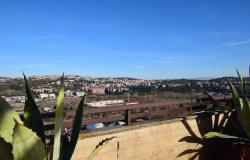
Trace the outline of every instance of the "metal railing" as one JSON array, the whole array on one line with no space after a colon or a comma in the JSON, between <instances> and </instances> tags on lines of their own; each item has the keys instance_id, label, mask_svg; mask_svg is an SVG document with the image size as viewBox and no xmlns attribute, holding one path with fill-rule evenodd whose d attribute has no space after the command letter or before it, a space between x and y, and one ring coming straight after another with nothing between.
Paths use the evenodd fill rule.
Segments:
<instances>
[{"instance_id":1,"label":"metal railing","mask_svg":"<svg viewBox=\"0 0 250 160\"><path fill-rule=\"evenodd\" d=\"M186 116L191 112L190 107L185 106L194 106L202 105L197 103L191 99L185 99L183 100L170 101L158 102L154 102L142 104L138 104L130 105L95 108L88 107L84 108L83 115L82 126L90 125L91 124L102 123L106 124L118 121L124 121L127 125L131 125L132 121L137 119L166 118L171 118L182 117ZM42 116L45 122L45 131L54 130L54 123L52 123L55 115L53 111L48 113L42 113ZM73 122L75 111L66 111L64 114L64 118L63 127L66 128L71 128Z\"/></svg>"}]
</instances>

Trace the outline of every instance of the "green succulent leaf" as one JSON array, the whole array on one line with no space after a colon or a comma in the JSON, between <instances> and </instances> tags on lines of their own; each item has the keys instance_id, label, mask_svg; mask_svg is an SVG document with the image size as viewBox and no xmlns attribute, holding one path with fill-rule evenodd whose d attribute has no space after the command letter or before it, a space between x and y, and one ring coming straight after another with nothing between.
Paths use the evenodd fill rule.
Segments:
<instances>
[{"instance_id":1,"label":"green succulent leaf","mask_svg":"<svg viewBox=\"0 0 250 160\"><path fill-rule=\"evenodd\" d=\"M63 157L59 158L65 160L70 160L75 148L79 135L81 129L81 125L83 116L83 110L85 95L80 102L77 109L75 117L73 124L73 128L70 143L69 141L68 145L64 146L65 148L62 149L62 153L61 156Z\"/></svg>"},{"instance_id":2,"label":"green succulent leaf","mask_svg":"<svg viewBox=\"0 0 250 160\"><path fill-rule=\"evenodd\" d=\"M250 138L250 112L249 103L247 97L245 95L246 91L245 87L245 83L243 79L238 71L239 70L236 70L240 80L241 81L242 95L243 98L240 97L237 91L233 85L227 77L228 84L229 82L230 89L232 93L233 99L235 105L237 117L239 121L240 125L248 138Z\"/></svg>"},{"instance_id":3,"label":"green succulent leaf","mask_svg":"<svg viewBox=\"0 0 250 160\"><path fill-rule=\"evenodd\" d=\"M243 99L243 107L241 113L241 124L245 133L246 133L247 137L250 138L250 105L248 100L246 96L244 96Z\"/></svg>"},{"instance_id":4,"label":"green succulent leaf","mask_svg":"<svg viewBox=\"0 0 250 160\"><path fill-rule=\"evenodd\" d=\"M245 94L246 94L246 90L245 83L243 78L240 74L238 70L236 68L236 71L239 77L241 84L242 95Z\"/></svg>"},{"instance_id":5,"label":"green succulent leaf","mask_svg":"<svg viewBox=\"0 0 250 160\"><path fill-rule=\"evenodd\" d=\"M13 140L12 144L13 148L12 154L13 154L15 160L46 160L46 157L45 146L43 142L41 140L36 134L35 132L34 132L30 129L22 125L18 124L17 123L14 129Z\"/></svg>"},{"instance_id":6,"label":"green succulent leaf","mask_svg":"<svg viewBox=\"0 0 250 160\"><path fill-rule=\"evenodd\" d=\"M236 105L236 109L239 110L241 109L243 104L241 99L237 91L234 86L228 78L226 78L227 81L229 85L230 89L232 93L234 104Z\"/></svg>"},{"instance_id":7,"label":"green succulent leaf","mask_svg":"<svg viewBox=\"0 0 250 160\"><path fill-rule=\"evenodd\" d=\"M58 96L57 97L56 103L55 120L54 140L53 151L53 160L58 160L60 155L60 151L61 137L62 126L63 120L64 102L64 74L61 79L61 84Z\"/></svg>"},{"instance_id":8,"label":"green succulent leaf","mask_svg":"<svg viewBox=\"0 0 250 160\"><path fill-rule=\"evenodd\" d=\"M107 138L103 140L99 143L88 157L87 160L93 160L99 151L105 146L113 139L117 137L109 137L111 138Z\"/></svg>"},{"instance_id":9,"label":"green succulent leaf","mask_svg":"<svg viewBox=\"0 0 250 160\"><path fill-rule=\"evenodd\" d=\"M44 143L45 143L45 140L44 127L41 115L39 110L36 104L29 86L26 76L23 74L25 82L26 94L26 99L24 109L24 125L31 129L41 138Z\"/></svg>"},{"instance_id":10,"label":"green succulent leaf","mask_svg":"<svg viewBox=\"0 0 250 160\"><path fill-rule=\"evenodd\" d=\"M203 136L205 137L203 138L216 138L231 139L240 139L240 138L235 136L231 136L229 135L216 132L209 132Z\"/></svg>"},{"instance_id":11,"label":"green succulent leaf","mask_svg":"<svg viewBox=\"0 0 250 160\"><path fill-rule=\"evenodd\" d=\"M244 127L245 125L245 118L244 120L245 116L243 115L246 115L242 112L243 106L243 101L241 97L239 95L237 91L234 86L228 78L226 79L229 85L230 89L232 93L233 101L234 102L237 116L238 119L240 124L244 131L245 131Z\"/></svg>"},{"instance_id":12,"label":"green succulent leaf","mask_svg":"<svg viewBox=\"0 0 250 160\"><path fill-rule=\"evenodd\" d=\"M6 141L5 142L3 138L0 138L0 156L1 160L13 160L13 156L11 152L12 150L12 146L9 142L8 144Z\"/></svg>"},{"instance_id":13,"label":"green succulent leaf","mask_svg":"<svg viewBox=\"0 0 250 160\"><path fill-rule=\"evenodd\" d=\"M1 137L7 142L11 143L12 141L13 129L15 125L16 122L20 124L22 124L22 122L19 116L16 112L12 110L10 105L1 97L0 98L0 137Z\"/></svg>"}]
</instances>

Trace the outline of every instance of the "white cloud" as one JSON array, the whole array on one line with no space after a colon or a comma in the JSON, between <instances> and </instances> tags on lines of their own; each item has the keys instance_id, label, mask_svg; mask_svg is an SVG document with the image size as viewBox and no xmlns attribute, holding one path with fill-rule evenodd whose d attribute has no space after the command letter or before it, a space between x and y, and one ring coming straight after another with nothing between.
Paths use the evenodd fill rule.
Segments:
<instances>
[{"instance_id":1,"label":"white cloud","mask_svg":"<svg viewBox=\"0 0 250 160\"><path fill-rule=\"evenodd\" d=\"M242 45L249 44L250 43L250 39L244 41L240 41L228 43L226 44L231 47Z\"/></svg>"}]
</instances>

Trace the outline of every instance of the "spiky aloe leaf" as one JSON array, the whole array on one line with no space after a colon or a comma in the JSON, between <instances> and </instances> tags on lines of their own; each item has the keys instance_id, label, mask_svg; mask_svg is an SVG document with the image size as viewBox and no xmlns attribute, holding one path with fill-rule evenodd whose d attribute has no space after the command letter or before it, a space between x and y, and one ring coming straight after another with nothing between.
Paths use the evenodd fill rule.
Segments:
<instances>
[{"instance_id":1,"label":"spiky aloe leaf","mask_svg":"<svg viewBox=\"0 0 250 160\"><path fill-rule=\"evenodd\" d=\"M57 97L56 103L55 120L54 138L53 153L53 160L58 160L59 158L60 153L61 135L63 119L64 101L64 74L61 79L61 84L58 96Z\"/></svg>"},{"instance_id":2,"label":"spiky aloe leaf","mask_svg":"<svg viewBox=\"0 0 250 160\"><path fill-rule=\"evenodd\" d=\"M246 94L246 90L245 83L243 78L240 74L238 70L236 68L236 71L239 77L241 85L242 95L245 94Z\"/></svg>"},{"instance_id":3,"label":"spiky aloe leaf","mask_svg":"<svg viewBox=\"0 0 250 160\"><path fill-rule=\"evenodd\" d=\"M106 145L113 139L117 137L109 137L111 138L107 138L103 140L99 143L88 157L87 160L93 160L98 152Z\"/></svg>"},{"instance_id":4,"label":"spiky aloe leaf","mask_svg":"<svg viewBox=\"0 0 250 160\"><path fill-rule=\"evenodd\" d=\"M241 111L243 107L243 101L241 97L239 95L237 91L234 86L228 78L226 78L227 81L229 85L230 89L232 93L233 101L235 105L236 113L239 120L240 121L242 121L241 115Z\"/></svg>"},{"instance_id":5,"label":"spiky aloe leaf","mask_svg":"<svg viewBox=\"0 0 250 160\"><path fill-rule=\"evenodd\" d=\"M15 160L46 160L46 156L45 147L44 143L41 141L40 137L37 136L35 132L34 132L30 129L22 125L18 124L17 123L14 129L13 140L12 144L13 148L12 153L14 157Z\"/></svg>"},{"instance_id":6,"label":"spiky aloe leaf","mask_svg":"<svg viewBox=\"0 0 250 160\"><path fill-rule=\"evenodd\" d=\"M232 93L234 104L235 102L236 108L237 110L241 109L243 105L242 100L239 95L237 91L231 82L227 77L226 79L229 85L230 89Z\"/></svg>"},{"instance_id":7,"label":"spiky aloe leaf","mask_svg":"<svg viewBox=\"0 0 250 160\"><path fill-rule=\"evenodd\" d=\"M247 137L250 138L250 105L248 100L246 96L244 96L243 99L243 107L241 111L241 117L242 119L241 124L245 133L246 133Z\"/></svg>"},{"instance_id":8,"label":"spiky aloe leaf","mask_svg":"<svg viewBox=\"0 0 250 160\"><path fill-rule=\"evenodd\" d=\"M70 160L75 148L79 135L81 129L81 125L83 116L83 110L85 95L80 102L77 109L74 120L73 124L73 128L70 143L69 141L68 145L64 146L66 148L62 148L62 154L60 156L62 157L59 159L64 160Z\"/></svg>"},{"instance_id":9,"label":"spiky aloe leaf","mask_svg":"<svg viewBox=\"0 0 250 160\"><path fill-rule=\"evenodd\" d=\"M12 141L13 129L15 125L16 121L21 124L22 124L22 122L18 114L14 111L12 111L11 107L1 96L0 99L0 137L2 137L6 142L11 143Z\"/></svg>"},{"instance_id":10,"label":"spiky aloe leaf","mask_svg":"<svg viewBox=\"0 0 250 160\"><path fill-rule=\"evenodd\" d=\"M5 142L3 138L0 138L0 156L1 160L13 160L13 156L11 152L12 150L12 146L9 142L8 144L6 141Z\"/></svg>"},{"instance_id":11,"label":"spiky aloe leaf","mask_svg":"<svg viewBox=\"0 0 250 160\"><path fill-rule=\"evenodd\" d=\"M240 138L235 136L231 136L229 135L216 132L209 132L203 136L205 137L203 138L216 138L231 139L240 139Z\"/></svg>"},{"instance_id":12,"label":"spiky aloe leaf","mask_svg":"<svg viewBox=\"0 0 250 160\"><path fill-rule=\"evenodd\" d=\"M26 99L24 109L24 125L31 129L41 138L44 143L45 143L45 140L44 127L41 115L39 110L36 104L31 91L26 77L25 74L23 74L25 82L26 94Z\"/></svg>"},{"instance_id":13,"label":"spiky aloe leaf","mask_svg":"<svg viewBox=\"0 0 250 160\"><path fill-rule=\"evenodd\" d=\"M247 99L244 94L245 91L243 91L243 98L240 97L237 91L230 81L231 80L227 79L228 82L233 96L233 100L236 108L237 117L239 121L240 125L248 138L250 138L250 113L249 104ZM244 80L243 79L240 75L238 71L237 72L240 78L241 83L244 84Z\"/></svg>"}]
</instances>

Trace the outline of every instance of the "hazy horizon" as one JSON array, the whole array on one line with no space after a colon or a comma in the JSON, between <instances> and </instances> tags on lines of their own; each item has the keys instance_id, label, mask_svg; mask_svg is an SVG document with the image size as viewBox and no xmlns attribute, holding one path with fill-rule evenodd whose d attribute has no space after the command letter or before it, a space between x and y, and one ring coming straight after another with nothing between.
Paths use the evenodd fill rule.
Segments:
<instances>
[{"instance_id":1,"label":"hazy horizon","mask_svg":"<svg viewBox=\"0 0 250 160\"><path fill-rule=\"evenodd\" d=\"M22 71L29 75L39 75L69 73L98 77L127 77L147 79L178 79L182 78L193 79L212 77L236 76L235 69L237 67L243 76L248 75L250 43L250 2L242 0L225 0L217 1L195 0L188 1L182 0L170 1L158 0L136 0L118 1L112 0L102 1L98 0L90 1L59 1L36 1L0 1L0 56L0 76L22 77Z\"/></svg>"},{"instance_id":2,"label":"hazy horizon","mask_svg":"<svg viewBox=\"0 0 250 160\"><path fill-rule=\"evenodd\" d=\"M87 77L96 78L130 78L134 79L149 80L177 80L181 79L192 80L209 80L218 78L229 77L234 77L238 78L238 74L226 75L219 77L197 77L187 78L183 77L171 78L148 78L138 77L120 76L110 76L106 75L102 76L89 75L85 74L86 75L78 74L70 73L72 74L65 74L64 72L64 76L68 76L66 77L73 76ZM27 78L28 77L32 77L37 76L37 77L46 76L56 76L60 78L63 75L61 74L33 74L29 75L25 74ZM17 78L23 78L23 74L18 75L20 76L10 75L12 76L0 75L0 77ZM243 77L249 77L249 75L243 75Z\"/></svg>"}]
</instances>

